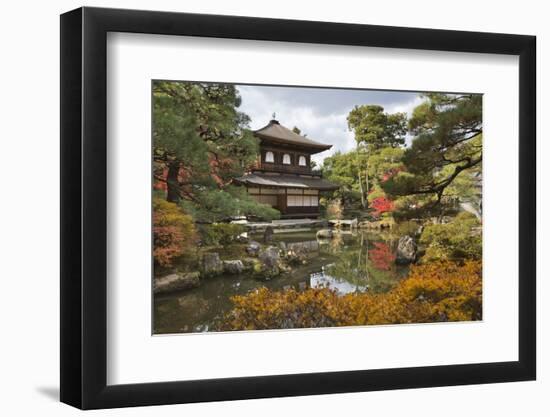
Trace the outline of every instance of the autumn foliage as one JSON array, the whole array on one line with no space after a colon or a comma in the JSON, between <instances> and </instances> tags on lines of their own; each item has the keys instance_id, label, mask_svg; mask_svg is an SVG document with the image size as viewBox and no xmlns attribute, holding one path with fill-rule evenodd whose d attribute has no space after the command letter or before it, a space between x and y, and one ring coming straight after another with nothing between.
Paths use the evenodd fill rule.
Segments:
<instances>
[{"instance_id":1,"label":"autumn foliage","mask_svg":"<svg viewBox=\"0 0 550 417\"><path fill-rule=\"evenodd\" d=\"M153 256L156 263L162 266L171 266L174 259L182 255L196 243L196 234L193 222L191 216L184 214L176 204L168 202L162 199L153 199L153 233L154 245Z\"/></svg>"},{"instance_id":2,"label":"autumn foliage","mask_svg":"<svg viewBox=\"0 0 550 417\"><path fill-rule=\"evenodd\" d=\"M372 262L375 268L381 270L390 270L393 265L396 258L395 254L387 243L381 242L374 242L374 248L369 251L369 258Z\"/></svg>"},{"instance_id":3,"label":"autumn foliage","mask_svg":"<svg viewBox=\"0 0 550 417\"><path fill-rule=\"evenodd\" d=\"M246 295L233 297L234 308L225 317L220 325L220 330L242 330L321 327L415 323L482 320L482 294L481 261L468 261L462 265L451 262L438 262L412 267L408 276L389 292L381 294L355 293L340 296L334 291L327 288L311 288L300 292L293 289L276 292L265 288L261 288Z\"/></svg>"},{"instance_id":4,"label":"autumn foliage","mask_svg":"<svg viewBox=\"0 0 550 417\"><path fill-rule=\"evenodd\" d=\"M376 216L380 216L382 214L386 212L390 212L394 210L394 205L393 201L386 197L382 196L376 198L372 200L371 205L373 209Z\"/></svg>"}]
</instances>

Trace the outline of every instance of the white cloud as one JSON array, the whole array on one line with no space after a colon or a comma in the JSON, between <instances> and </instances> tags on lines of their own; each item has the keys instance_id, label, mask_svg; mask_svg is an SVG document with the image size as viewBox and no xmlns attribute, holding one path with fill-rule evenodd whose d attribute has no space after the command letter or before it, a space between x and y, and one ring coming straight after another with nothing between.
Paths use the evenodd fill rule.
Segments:
<instances>
[{"instance_id":1,"label":"white cloud","mask_svg":"<svg viewBox=\"0 0 550 417\"><path fill-rule=\"evenodd\" d=\"M251 119L251 129L258 129L266 125L272 118L272 114L276 112L276 118L285 126L289 128L296 126L310 138L320 142L333 145L332 149L312 156L319 165L323 159L337 151L345 152L349 151L355 147L355 142L353 134L347 127L347 116L352 107L333 112L328 111L329 106L323 105L318 106L293 103L292 94L283 95L279 94L273 94L273 90L269 88L253 86L237 86L242 98L242 104L240 110L249 115ZM406 97L407 101L403 101L403 95L399 94L400 102L385 104L385 110L390 113L403 112L410 116L413 110L423 100L417 95ZM387 92L389 96L399 93ZM377 104L375 103L355 103L359 104ZM300 90L296 90L295 94L300 94Z\"/></svg>"},{"instance_id":2,"label":"white cloud","mask_svg":"<svg viewBox=\"0 0 550 417\"><path fill-rule=\"evenodd\" d=\"M312 107L294 106L289 102L278 100L256 87L238 86L242 97L242 104L240 110L249 115L251 119L251 129L258 129L266 125L272 118L272 114L276 112L276 118L285 126L289 128L296 126L311 139L324 143L334 145L330 150L314 155L313 159L318 163L322 162L324 158L338 151L346 152L352 149L354 145L353 135L347 128L346 113L340 114L330 113L322 114Z\"/></svg>"},{"instance_id":3,"label":"white cloud","mask_svg":"<svg viewBox=\"0 0 550 417\"><path fill-rule=\"evenodd\" d=\"M405 102L393 104L384 108L387 113L406 113L407 117L411 117L413 112L414 108L421 104L424 100L420 95L416 95L411 99Z\"/></svg>"}]
</instances>

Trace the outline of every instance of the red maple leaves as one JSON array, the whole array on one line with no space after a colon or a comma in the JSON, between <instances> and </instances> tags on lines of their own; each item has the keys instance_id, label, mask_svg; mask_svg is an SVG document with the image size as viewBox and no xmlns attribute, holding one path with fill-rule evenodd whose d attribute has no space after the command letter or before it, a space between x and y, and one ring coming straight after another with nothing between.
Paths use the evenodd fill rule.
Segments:
<instances>
[{"instance_id":1,"label":"red maple leaves","mask_svg":"<svg viewBox=\"0 0 550 417\"><path fill-rule=\"evenodd\" d=\"M374 248L369 251L369 257L372 262L373 266L377 269L382 270L390 270L395 260L396 256L391 250L390 246L383 242L374 242Z\"/></svg>"},{"instance_id":2,"label":"red maple leaves","mask_svg":"<svg viewBox=\"0 0 550 417\"><path fill-rule=\"evenodd\" d=\"M373 209L376 216L380 216L381 214L386 212L390 212L394 210L394 202L386 197L382 196L376 198L372 200L371 205Z\"/></svg>"}]
</instances>

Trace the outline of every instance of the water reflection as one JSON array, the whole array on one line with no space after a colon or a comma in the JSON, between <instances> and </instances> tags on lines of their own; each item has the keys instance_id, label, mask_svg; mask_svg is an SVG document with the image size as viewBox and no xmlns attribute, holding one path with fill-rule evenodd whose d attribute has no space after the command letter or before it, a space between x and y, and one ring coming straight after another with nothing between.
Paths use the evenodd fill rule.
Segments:
<instances>
[{"instance_id":1,"label":"water reflection","mask_svg":"<svg viewBox=\"0 0 550 417\"><path fill-rule=\"evenodd\" d=\"M323 271L316 273L310 274L310 286L313 288L329 288L336 291L340 294L345 294L355 292L364 292L368 290L368 285L356 285L327 274L323 266Z\"/></svg>"},{"instance_id":2,"label":"water reflection","mask_svg":"<svg viewBox=\"0 0 550 417\"><path fill-rule=\"evenodd\" d=\"M326 250L339 258L337 262L323 266L322 271L311 276L312 286L327 286L341 293L346 293L360 291L385 292L392 288L406 273L408 269L396 266L394 262L396 257L395 253L396 239L393 235L369 235L361 232L355 235L350 236L339 234L336 239L327 242Z\"/></svg>"},{"instance_id":3,"label":"water reflection","mask_svg":"<svg viewBox=\"0 0 550 417\"><path fill-rule=\"evenodd\" d=\"M294 268L292 272L266 282L260 282L245 274L239 275L223 275L202 281L200 287L188 291L155 297L154 318L155 333L170 333L208 331L214 322L232 307L230 298L235 295L243 295L256 288L263 286L276 290L291 288L301 291L307 288L329 287L341 294L356 292L385 292L392 288L408 271L407 267L396 266L394 262L397 237L389 234L372 234L360 233L339 233L329 240L317 240L314 233L303 233L274 236L275 243L284 242L287 250L304 250L309 254L307 263Z\"/></svg>"}]
</instances>

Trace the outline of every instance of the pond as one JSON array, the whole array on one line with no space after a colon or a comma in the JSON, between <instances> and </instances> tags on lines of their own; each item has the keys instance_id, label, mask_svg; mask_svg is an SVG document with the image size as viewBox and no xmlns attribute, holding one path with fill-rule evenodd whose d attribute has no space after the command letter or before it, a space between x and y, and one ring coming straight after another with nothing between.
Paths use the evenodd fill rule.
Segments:
<instances>
[{"instance_id":1,"label":"pond","mask_svg":"<svg viewBox=\"0 0 550 417\"><path fill-rule=\"evenodd\" d=\"M328 287L342 294L353 292L387 292L407 275L408 267L394 264L398 236L387 233L369 233L360 231L353 233L337 233L331 240L317 240L314 231L305 233L277 234L273 236L274 244L284 241L288 248L294 245L301 245L308 248L308 259L305 265L294 267L290 273L284 274L269 281L259 281L246 274L236 275L224 275L202 280L200 287L182 292L154 296L154 334L173 333L200 332L212 330L212 324L232 308L231 297L235 295L243 295L254 289L264 286L272 290L283 290L291 287L299 291L312 287Z\"/></svg>"}]
</instances>

